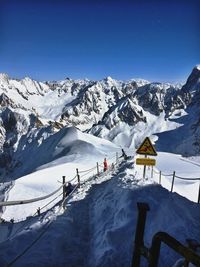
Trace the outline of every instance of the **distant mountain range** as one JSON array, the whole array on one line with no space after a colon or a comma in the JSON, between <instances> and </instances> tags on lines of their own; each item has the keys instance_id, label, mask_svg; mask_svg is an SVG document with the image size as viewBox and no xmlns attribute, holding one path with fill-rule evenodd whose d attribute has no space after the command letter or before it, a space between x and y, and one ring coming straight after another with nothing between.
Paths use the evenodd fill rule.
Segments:
<instances>
[{"instance_id":1,"label":"distant mountain range","mask_svg":"<svg viewBox=\"0 0 200 267\"><path fill-rule=\"evenodd\" d=\"M121 81L115 80L109 77L99 81L87 80L73 80L67 77L64 81L38 82L28 78L20 80L11 78L5 74L0 74L0 168L0 173L1 177L17 177L18 170L22 165L26 164L26 160L23 155L31 155L31 151L38 147L49 138L54 135L64 127L73 126L92 134L109 140L123 147L130 147L134 149L141 142L144 137L149 136L156 142L156 146L158 150L167 151L189 155L200 155L200 67L196 66L192 71L186 82L183 86L179 84L175 85L168 83L151 83L145 80L138 80Z\"/></svg>"}]
</instances>

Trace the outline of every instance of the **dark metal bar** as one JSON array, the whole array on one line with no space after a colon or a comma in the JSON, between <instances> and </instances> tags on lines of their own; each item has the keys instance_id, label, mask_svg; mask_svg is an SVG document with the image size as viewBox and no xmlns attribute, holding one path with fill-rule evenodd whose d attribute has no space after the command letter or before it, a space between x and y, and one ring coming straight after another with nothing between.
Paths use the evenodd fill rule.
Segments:
<instances>
[{"instance_id":1,"label":"dark metal bar","mask_svg":"<svg viewBox=\"0 0 200 267\"><path fill-rule=\"evenodd\" d=\"M171 192L173 192L173 189L175 177L175 170L173 173L172 183L171 188Z\"/></svg>"},{"instance_id":2,"label":"dark metal bar","mask_svg":"<svg viewBox=\"0 0 200 267\"><path fill-rule=\"evenodd\" d=\"M78 186L80 187L80 177L79 173L78 168L76 169L77 175Z\"/></svg>"},{"instance_id":3,"label":"dark metal bar","mask_svg":"<svg viewBox=\"0 0 200 267\"><path fill-rule=\"evenodd\" d=\"M198 202L196 203L200 203L200 181L199 184L199 189L198 198Z\"/></svg>"},{"instance_id":4,"label":"dark metal bar","mask_svg":"<svg viewBox=\"0 0 200 267\"><path fill-rule=\"evenodd\" d=\"M159 184L161 184L161 170L159 173Z\"/></svg>"},{"instance_id":5,"label":"dark metal bar","mask_svg":"<svg viewBox=\"0 0 200 267\"><path fill-rule=\"evenodd\" d=\"M62 176L63 180L62 184L63 182L63 201L65 198L65 176Z\"/></svg>"},{"instance_id":6,"label":"dark metal bar","mask_svg":"<svg viewBox=\"0 0 200 267\"><path fill-rule=\"evenodd\" d=\"M151 178L153 178L153 167L152 165L151 174Z\"/></svg>"},{"instance_id":7,"label":"dark metal bar","mask_svg":"<svg viewBox=\"0 0 200 267\"><path fill-rule=\"evenodd\" d=\"M135 240L134 245L134 249L132 261L132 267L138 267L140 266L141 248L144 248L144 243L143 239L145 226L147 211L151 210L150 209L148 204L146 203L137 203L138 211L138 217L136 229Z\"/></svg>"},{"instance_id":8,"label":"dark metal bar","mask_svg":"<svg viewBox=\"0 0 200 267\"><path fill-rule=\"evenodd\" d=\"M143 174L143 179L145 179L146 173L146 165L144 165ZM145 158L147 158L147 155L145 155Z\"/></svg>"},{"instance_id":9,"label":"dark metal bar","mask_svg":"<svg viewBox=\"0 0 200 267\"><path fill-rule=\"evenodd\" d=\"M158 233L154 235L151 248L150 249L149 263L149 267L157 267L158 265L159 256L160 252L161 242L162 242L169 246L189 262L190 262L197 266L200 266L200 257L196 254L190 249L181 244L181 243L174 238L168 234L164 232L158 232ZM136 266L139 267L139 266L140 265Z\"/></svg>"},{"instance_id":10,"label":"dark metal bar","mask_svg":"<svg viewBox=\"0 0 200 267\"><path fill-rule=\"evenodd\" d=\"M97 173L98 177L100 174L99 169L99 165L97 161Z\"/></svg>"}]
</instances>

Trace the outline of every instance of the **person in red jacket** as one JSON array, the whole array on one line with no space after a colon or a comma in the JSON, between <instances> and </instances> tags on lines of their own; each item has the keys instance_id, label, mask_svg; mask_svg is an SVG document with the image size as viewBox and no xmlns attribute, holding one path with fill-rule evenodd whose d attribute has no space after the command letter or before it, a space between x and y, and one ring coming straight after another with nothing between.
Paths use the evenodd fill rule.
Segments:
<instances>
[{"instance_id":1,"label":"person in red jacket","mask_svg":"<svg viewBox=\"0 0 200 267\"><path fill-rule=\"evenodd\" d=\"M104 168L104 172L108 170L108 164L106 158L104 158L104 163L103 161Z\"/></svg>"}]
</instances>

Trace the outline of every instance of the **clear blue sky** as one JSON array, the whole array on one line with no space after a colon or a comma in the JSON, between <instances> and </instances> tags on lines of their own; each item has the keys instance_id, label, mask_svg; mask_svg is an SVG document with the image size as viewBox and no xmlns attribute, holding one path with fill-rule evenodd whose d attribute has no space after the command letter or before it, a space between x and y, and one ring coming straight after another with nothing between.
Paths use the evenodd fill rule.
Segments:
<instances>
[{"instance_id":1,"label":"clear blue sky","mask_svg":"<svg viewBox=\"0 0 200 267\"><path fill-rule=\"evenodd\" d=\"M135 1L119 0L84 0L80 1L74 0L8 0L0 0L0 72L7 72L10 76L20 78L28 76L38 80L58 80L66 77L79 78L100 79L109 75L117 79L127 79L135 77L147 79L154 81L184 81L196 64L200 64L200 1L196 0L141 0Z\"/></svg>"}]
</instances>

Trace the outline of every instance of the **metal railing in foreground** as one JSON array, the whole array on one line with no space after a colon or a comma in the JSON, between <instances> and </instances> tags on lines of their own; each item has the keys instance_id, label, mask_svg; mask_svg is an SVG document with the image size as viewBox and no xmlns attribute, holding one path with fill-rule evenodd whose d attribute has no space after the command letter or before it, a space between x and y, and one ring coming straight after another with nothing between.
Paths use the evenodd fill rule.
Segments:
<instances>
[{"instance_id":1,"label":"metal railing in foreground","mask_svg":"<svg viewBox=\"0 0 200 267\"><path fill-rule=\"evenodd\" d=\"M140 267L141 256L145 257L148 262L148 267L157 267L158 265L160 253L161 243L165 244L173 250L184 258L184 267L188 267L190 262L191 263L198 267L200 266L200 256L195 253L192 249L185 246L173 237L168 234L164 232L159 232L154 235L152 240L152 244L150 248L147 248L144 244L144 235L147 212L150 210L148 203L137 203L138 209L138 217L135 236L134 248L132 262L131 267Z\"/></svg>"}]
</instances>

